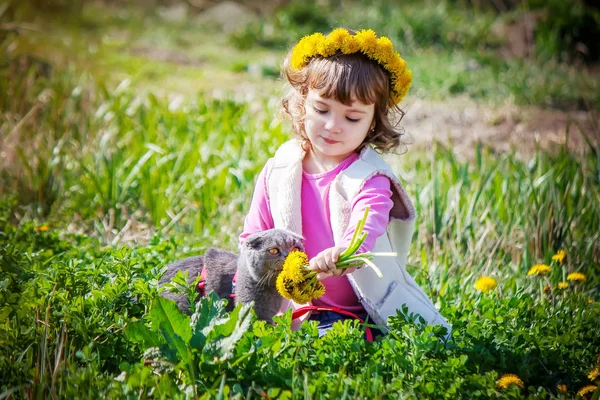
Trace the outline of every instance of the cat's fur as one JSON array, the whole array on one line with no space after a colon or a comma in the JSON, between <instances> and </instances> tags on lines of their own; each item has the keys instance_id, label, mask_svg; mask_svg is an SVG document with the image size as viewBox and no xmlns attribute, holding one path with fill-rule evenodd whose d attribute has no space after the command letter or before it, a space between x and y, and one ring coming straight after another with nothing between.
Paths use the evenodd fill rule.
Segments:
<instances>
[{"instance_id":1,"label":"cat's fur","mask_svg":"<svg viewBox=\"0 0 600 400\"><path fill-rule=\"evenodd\" d=\"M231 293L233 276L237 270L235 293L235 303L245 304L254 301L254 308L258 318L270 322L281 306L282 299L275 287L277 275L281 270L286 257L294 248L304 252L302 242L303 238L289 231L278 229L273 229L249 235L241 247L239 256L233 253L215 249L208 249L203 257L191 257L178 261L167 266L167 270L158 283L161 285L170 282L178 271L188 271L188 283L192 284L204 266L206 270L205 293L215 292L221 298L229 299ZM181 311L188 313L190 306L187 296L163 291L161 295L175 301ZM277 249L277 254L271 254L272 249Z\"/></svg>"}]
</instances>

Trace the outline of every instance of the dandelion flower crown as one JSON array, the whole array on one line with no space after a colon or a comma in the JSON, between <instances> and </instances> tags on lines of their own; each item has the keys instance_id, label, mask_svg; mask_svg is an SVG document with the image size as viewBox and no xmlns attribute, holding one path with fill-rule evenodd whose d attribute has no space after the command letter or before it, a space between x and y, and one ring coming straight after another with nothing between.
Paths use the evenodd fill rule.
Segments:
<instances>
[{"instance_id":1,"label":"dandelion flower crown","mask_svg":"<svg viewBox=\"0 0 600 400\"><path fill-rule=\"evenodd\" d=\"M326 58L332 56L338 52L345 54L361 53L380 64L391 76L391 98L396 105L404 98L409 89L412 81L412 71L406 68L406 63L399 53L393 50L392 40L384 36L378 37L372 29L358 31L355 35L343 28L337 28L326 36L321 33L316 33L302 38L293 49L291 57L291 67L296 70L300 70L309 64L311 59L318 56Z\"/></svg>"}]
</instances>

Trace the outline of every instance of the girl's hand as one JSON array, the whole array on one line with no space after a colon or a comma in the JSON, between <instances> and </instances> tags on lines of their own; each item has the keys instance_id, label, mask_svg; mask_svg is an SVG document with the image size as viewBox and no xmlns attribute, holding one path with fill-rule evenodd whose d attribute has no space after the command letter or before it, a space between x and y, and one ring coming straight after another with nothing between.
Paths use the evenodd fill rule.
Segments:
<instances>
[{"instance_id":1,"label":"girl's hand","mask_svg":"<svg viewBox=\"0 0 600 400\"><path fill-rule=\"evenodd\" d=\"M316 276L318 280L323 280L332 276L339 276L348 271L337 268L336 263L341 253L346 250L346 247L333 247L322 251L316 256L309 261L309 269L318 272Z\"/></svg>"}]
</instances>

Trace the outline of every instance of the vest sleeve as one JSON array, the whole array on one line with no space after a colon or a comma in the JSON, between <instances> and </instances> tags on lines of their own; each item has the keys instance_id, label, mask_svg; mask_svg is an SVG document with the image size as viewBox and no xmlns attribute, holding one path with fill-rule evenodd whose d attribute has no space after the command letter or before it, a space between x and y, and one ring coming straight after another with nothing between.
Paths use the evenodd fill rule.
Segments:
<instances>
[{"instance_id":1,"label":"vest sleeve","mask_svg":"<svg viewBox=\"0 0 600 400\"><path fill-rule=\"evenodd\" d=\"M272 218L269 202L266 180L271 164L271 159L264 166L257 179L254 192L251 203L250 209L245 218L243 231L239 237L239 245L241 246L249 235L256 232L271 229L274 227L273 216Z\"/></svg>"},{"instance_id":2,"label":"vest sleeve","mask_svg":"<svg viewBox=\"0 0 600 400\"><path fill-rule=\"evenodd\" d=\"M391 184L389 178L383 175L376 175L366 181L363 187L356 196L352 199L351 206L351 213L347 230L345 232L342 241L339 245L347 247L353 235L356 226L358 222L363 216L366 208L371 207L365 224L364 231L369 233L367 238L361 247L358 252L363 253L372 250L375 245L375 240L386 232L390 216L390 211L393 206Z\"/></svg>"}]
</instances>

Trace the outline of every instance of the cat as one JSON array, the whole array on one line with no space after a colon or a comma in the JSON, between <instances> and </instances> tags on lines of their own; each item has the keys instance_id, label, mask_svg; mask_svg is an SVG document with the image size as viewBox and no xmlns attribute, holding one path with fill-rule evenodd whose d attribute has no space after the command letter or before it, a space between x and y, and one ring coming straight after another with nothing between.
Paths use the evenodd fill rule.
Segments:
<instances>
[{"instance_id":1,"label":"cat","mask_svg":"<svg viewBox=\"0 0 600 400\"><path fill-rule=\"evenodd\" d=\"M286 257L292 250L304 251L301 236L286 230L278 229L271 229L250 234L241 246L239 255L226 251L211 248L202 256L191 257L169 264L165 273L158 282L161 286L171 281L178 271L188 271L188 283L192 285L204 267L206 276L204 290L206 294L214 291L220 298L230 299L233 277L237 271L235 287L235 304L246 304L253 301L256 315L260 319L272 323L272 317L279 311L283 299L275 287L277 276L282 269ZM182 312L189 313L190 304L186 294L178 294L162 291L161 296L175 301L178 307ZM230 310L233 306L233 302L229 301ZM196 297L197 302L201 296Z\"/></svg>"}]
</instances>

